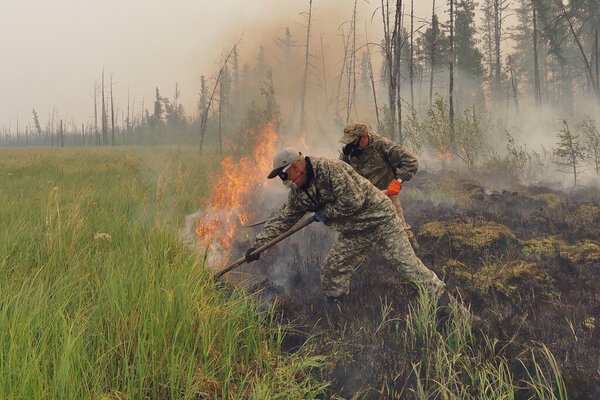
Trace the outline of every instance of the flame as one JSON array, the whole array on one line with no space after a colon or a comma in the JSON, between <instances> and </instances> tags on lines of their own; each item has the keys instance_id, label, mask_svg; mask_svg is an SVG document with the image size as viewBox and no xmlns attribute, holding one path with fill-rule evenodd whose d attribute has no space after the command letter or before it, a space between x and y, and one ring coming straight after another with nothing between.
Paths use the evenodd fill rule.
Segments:
<instances>
[{"instance_id":1,"label":"flame","mask_svg":"<svg viewBox=\"0 0 600 400\"><path fill-rule=\"evenodd\" d=\"M265 178L271 169L275 143L278 136L275 130L275 122L271 121L258 133L254 131L246 132L247 137L256 143L251 157L244 157L236 163L229 157L224 159L221 164L221 171L211 192L205 212L196 224L196 236L202 249L209 249L211 253L218 253L226 262L229 256L228 254L237 235L239 226L248 221L248 208L253 198L253 193Z\"/></svg>"},{"instance_id":2,"label":"flame","mask_svg":"<svg viewBox=\"0 0 600 400\"><path fill-rule=\"evenodd\" d=\"M454 156L453 155L449 148L450 147L440 143L438 153L438 158L443 161L450 159Z\"/></svg>"}]
</instances>

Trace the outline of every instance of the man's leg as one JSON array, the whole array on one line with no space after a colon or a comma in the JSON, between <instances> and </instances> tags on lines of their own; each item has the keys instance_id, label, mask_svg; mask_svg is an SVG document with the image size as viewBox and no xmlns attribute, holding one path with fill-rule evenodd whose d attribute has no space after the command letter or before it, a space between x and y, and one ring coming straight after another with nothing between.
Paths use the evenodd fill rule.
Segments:
<instances>
[{"instance_id":1,"label":"man's leg","mask_svg":"<svg viewBox=\"0 0 600 400\"><path fill-rule=\"evenodd\" d=\"M393 195L389 197L393 204L396 210L396 213L399 219L399 225L401 229L405 231L409 239L410 243L415 251L416 253L419 249L419 245L414 234L411 229L411 226L406 222L400 200L398 195Z\"/></svg>"},{"instance_id":2,"label":"man's leg","mask_svg":"<svg viewBox=\"0 0 600 400\"><path fill-rule=\"evenodd\" d=\"M349 237L341 234L338 238L327 255L321 267L321 283L324 294L329 297L335 298L347 294L349 290L352 276L357 269L366 257L368 241L362 240L357 236Z\"/></svg>"},{"instance_id":3,"label":"man's leg","mask_svg":"<svg viewBox=\"0 0 600 400\"><path fill-rule=\"evenodd\" d=\"M377 231L376 237L373 243L380 251L383 257L392 265L397 269L404 278L413 283L423 285L433 295L437 298L445 287L445 285L432 270L426 267L420 259L416 255L410 243L405 231L400 229L392 221L388 224L383 224Z\"/></svg>"}]
</instances>

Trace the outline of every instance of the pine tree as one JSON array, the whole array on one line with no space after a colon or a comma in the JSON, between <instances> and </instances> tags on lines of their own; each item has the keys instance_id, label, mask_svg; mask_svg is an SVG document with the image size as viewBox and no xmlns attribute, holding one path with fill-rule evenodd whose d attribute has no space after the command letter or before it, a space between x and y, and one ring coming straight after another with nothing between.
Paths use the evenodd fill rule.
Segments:
<instances>
[{"instance_id":1,"label":"pine tree","mask_svg":"<svg viewBox=\"0 0 600 400\"><path fill-rule=\"evenodd\" d=\"M570 129L566 120L563 120L563 127L560 134L558 135L559 141L557 144L558 147L553 151L554 158L553 162L557 165L559 171L572 173L574 178L574 185L576 185L580 162L584 159L581 145L579 141L579 136L573 134Z\"/></svg>"}]
</instances>

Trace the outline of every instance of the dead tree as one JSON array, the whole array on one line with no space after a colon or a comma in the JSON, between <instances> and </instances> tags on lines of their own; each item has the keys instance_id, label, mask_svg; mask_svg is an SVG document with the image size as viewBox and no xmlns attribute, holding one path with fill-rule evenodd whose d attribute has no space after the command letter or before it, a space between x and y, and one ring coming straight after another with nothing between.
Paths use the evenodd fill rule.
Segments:
<instances>
[{"instance_id":1,"label":"dead tree","mask_svg":"<svg viewBox=\"0 0 600 400\"><path fill-rule=\"evenodd\" d=\"M433 93L434 75L436 47L436 41L438 24L437 17L435 11L435 0L433 0L432 5L431 30L432 29L430 48L430 61L431 69L430 74L429 97L429 106L431 109L432 103Z\"/></svg>"},{"instance_id":2,"label":"dead tree","mask_svg":"<svg viewBox=\"0 0 600 400\"><path fill-rule=\"evenodd\" d=\"M449 0L450 6L450 19L449 23L450 35L450 41L449 45L450 49L449 62L449 112L450 134L450 143L453 147L455 143L454 108L454 66L455 62L454 45L454 0Z\"/></svg>"},{"instance_id":3,"label":"dead tree","mask_svg":"<svg viewBox=\"0 0 600 400\"><path fill-rule=\"evenodd\" d=\"M514 71L514 67L512 58L509 54L507 61L510 78L513 97L517 114L519 113L518 89L517 86Z\"/></svg>"},{"instance_id":4,"label":"dead tree","mask_svg":"<svg viewBox=\"0 0 600 400\"><path fill-rule=\"evenodd\" d=\"M348 93L346 101L346 123L350 122L350 117L351 111L355 104L356 90L356 22L357 4L357 0L354 3L353 16L351 22L350 34L352 35L352 39L349 41L350 45L349 54L350 52L350 62L348 63L347 84L347 93Z\"/></svg>"},{"instance_id":5,"label":"dead tree","mask_svg":"<svg viewBox=\"0 0 600 400\"><path fill-rule=\"evenodd\" d=\"M104 68L102 69L101 92L102 98L101 109L101 113L102 113L101 117L102 139L102 144L105 145L108 143L107 122L107 117L105 100L105 96L104 73Z\"/></svg>"},{"instance_id":6,"label":"dead tree","mask_svg":"<svg viewBox=\"0 0 600 400\"><path fill-rule=\"evenodd\" d=\"M600 89L598 86L597 82L594 78L590 63L588 59L578 34L577 33L562 1L560 0L555 0L557 5L560 7L562 14L563 18L566 20L569 30L572 35L575 42L576 43L585 66L586 74L591 85L594 93L600 101Z\"/></svg>"},{"instance_id":7,"label":"dead tree","mask_svg":"<svg viewBox=\"0 0 600 400\"><path fill-rule=\"evenodd\" d=\"M411 0L410 28L410 58L409 73L410 85L411 105L413 112L415 108L414 101L414 39L414 0Z\"/></svg>"},{"instance_id":8,"label":"dead tree","mask_svg":"<svg viewBox=\"0 0 600 400\"><path fill-rule=\"evenodd\" d=\"M110 86L110 96L111 116L111 138L112 146L115 146L115 114L114 109L113 88L113 84L112 75L111 73Z\"/></svg>"},{"instance_id":9,"label":"dead tree","mask_svg":"<svg viewBox=\"0 0 600 400\"><path fill-rule=\"evenodd\" d=\"M307 25L306 47L305 56L305 66L303 79L302 86L301 103L300 118L300 125L303 130L305 126L305 100L307 83L308 75L309 64L310 36L311 23L312 13L312 0L309 0L308 22Z\"/></svg>"},{"instance_id":10,"label":"dead tree","mask_svg":"<svg viewBox=\"0 0 600 400\"><path fill-rule=\"evenodd\" d=\"M387 72L388 84L388 97L390 112L390 126L391 132L397 132L397 139L399 143L403 142L401 123L401 108L400 85L400 58L402 45L401 32L402 0L396 0L396 4L394 12L394 21L391 25L390 18L389 2L383 0L381 5L384 33L384 60Z\"/></svg>"},{"instance_id":11,"label":"dead tree","mask_svg":"<svg viewBox=\"0 0 600 400\"><path fill-rule=\"evenodd\" d=\"M199 153L202 153L204 139L206 130L206 126L208 118L208 114L216 92L219 86L220 80L228 61L237 47L241 40L241 37L234 45L230 51L225 58L220 68L213 87L212 91L208 100L205 108L201 116L200 127L200 138Z\"/></svg>"},{"instance_id":12,"label":"dead tree","mask_svg":"<svg viewBox=\"0 0 600 400\"><path fill-rule=\"evenodd\" d=\"M373 98L376 117L378 127L380 124L380 119L377 100L376 89L373 71L373 69L368 38L367 39L367 44L366 46L367 50L368 66L369 78L371 86Z\"/></svg>"},{"instance_id":13,"label":"dead tree","mask_svg":"<svg viewBox=\"0 0 600 400\"><path fill-rule=\"evenodd\" d=\"M536 9L535 0L531 0L532 8L533 39L533 53L534 83L534 91L535 103L538 108L540 107L542 102L541 97L540 77L538 59L538 44L537 13Z\"/></svg>"},{"instance_id":14,"label":"dead tree","mask_svg":"<svg viewBox=\"0 0 600 400\"><path fill-rule=\"evenodd\" d=\"M97 81L94 81L94 133L96 141L96 145L100 147L100 141L98 127L98 115L97 94Z\"/></svg>"}]
</instances>

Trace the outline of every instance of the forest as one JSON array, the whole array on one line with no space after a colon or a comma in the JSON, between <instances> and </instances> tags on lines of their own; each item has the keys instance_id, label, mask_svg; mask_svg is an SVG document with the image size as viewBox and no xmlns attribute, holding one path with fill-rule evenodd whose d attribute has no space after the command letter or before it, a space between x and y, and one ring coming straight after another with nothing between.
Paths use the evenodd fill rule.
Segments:
<instances>
[{"instance_id":1,"label":"forest","mask_svg":"<svg viewBox=\"0 0 600 400\"><path fill-rule=\"evenodd\" d=\"M358 0L354 1L334 38L323 35L311 0L289 26L260 44L243 37L225 47L214 71L201 74L198 88L155 88L153 100L114 99L112 74L103 71L93 85L93 119L86 122L63 118L54 109L45 119L36 111L34 98L31 118L25 123L2 127L1 146L103 146L169 144L188 144L232 154L244 150L243 133L267 119L277 119L280 136L299 135L310 147L313 138L334 138L347 121L361 121L423 156L443 157L451 154L471 169L501 168L507 159L518 165L521 174L535 180L552 179L543 173L549 169L562 171L574 183L583 178L595 178L600 172L600 138L596 117L600 101L600 65L599 54L600 4L591 0L483 0L478 3L472 0L432 1L429 18L414 15L414 1L382 1L371 15L358 14ZM180 99L183 90L198 93L195 109L185 109ZM368 21L375 27L373 34L362 28Z\"/></svg>"}]
</instances>

